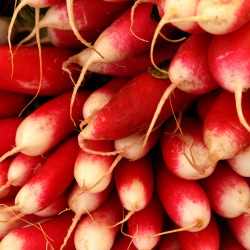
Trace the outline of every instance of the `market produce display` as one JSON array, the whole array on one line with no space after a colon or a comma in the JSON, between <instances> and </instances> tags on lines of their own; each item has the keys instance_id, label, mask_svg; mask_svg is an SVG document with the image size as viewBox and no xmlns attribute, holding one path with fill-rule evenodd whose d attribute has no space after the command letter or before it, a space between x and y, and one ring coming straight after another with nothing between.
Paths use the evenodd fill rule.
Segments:
<instances>
[{"instance_id":1,"label":"market produce display","mask_svg":"<svg viewBox=\"0 0 250 250\"><path fill-rule=\"evenodd\" d=\"M250 95L249 91L250 73L250 2L246 0L229 1L209 0L178 1L174 0L92 0L1 1L0 20L0 250L121 250L125 249L154 250L201 250L250 250Z\"/></svg>"}]
</instances>

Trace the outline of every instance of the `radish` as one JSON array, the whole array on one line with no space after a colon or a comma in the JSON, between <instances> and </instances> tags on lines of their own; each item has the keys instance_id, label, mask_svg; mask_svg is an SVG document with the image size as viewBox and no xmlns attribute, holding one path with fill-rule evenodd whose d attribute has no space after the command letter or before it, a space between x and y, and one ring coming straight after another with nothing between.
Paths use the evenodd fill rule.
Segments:
<instances>
[{"instance_id":1,"label":"radish","mask_svg":"<svg viewBox=\"0 0 250 250\"><path fill-rule=\"evenodd\" d=\"M46 157L41 155L35 156L29 156L22 153L19 153L19 154L15 156L11 163L8 172L8 176L7 174L8 179L4 186L0 187L0 189L6 188L7 187L11 185L16 186L21 186L25 184L40 168L46 160Z\"/></svg>"},{"instance_id":2,"label":"radish","mask_svg":"<svg viewBox=\"0 0 250 250\"><path fill-rule=\"evenodd\" d=\"M0 196L4 194L5 194L5 192L4 188L1 187L5 186L6 181L7 183L8 176L8 172L11 164L13 160L13 158L9 158L0 163Z\"/></svg>"},{"instance_id":3,"label":"radish","mask_svg":"<svg viewBox=\"0 0 250 250\"><path fill-rule=\"evenodd\" d=\"M59 249L64 237L71 222L72 218L72 212L67 212L38 224L31 225L27 227L20 228L13 230L6 235L2 240L0 244L0 249L4 250L11 249L15 250L22 249L33 249L42 250L50 248L51 249ZM70 250L74 249L73 236L68 242L67 248L66 246L65 249Z\"/></svg>"},{"instance_id":4,"label":"radish","mask_svg":"<svg viewBox=\"0 0 250 250\"><path fill-rule=\"evenodd\" d=\"M184 179L195 180L206 178L207 176L211 175L215 168L217 162L212 162L209 158L209 152L204 142L203 135L203 127L201 123L195 118L187 115L184 115L181 119L180 123L176 124L176 120L172 119L168 120L164 125L161 140L161 149L164 160L169 171L175 175L179 177ZM175 129L177 130L175 133Z\"/></svg>"},{"instance_id":5,"label":"radish","mask_svg":"<svg viewBox=\"0 0 250 250\"><path fill-rule=\"evenodd\" d=\"M166 88L170 85L170 81L166 79L160 79L153 77L149 72L145 72L128 81L107 104L107 105L95 114L85 128L79 133L79 141L84 141L85 139L106 140L113 140L120 139L146 129L151 120L159 100ZM176 90L171 97L171 102L166 102L158 118L157 125L163 122L171 116L174 112L179 112L185 109L195 97L194 95L186 93L176 89Z\"/></svg>"},{"instance_id":6,"label":"radish","mask_svg":"<svg viewBox=\"0 0 250 250\"><path fill-rule=\"evenodd\" d=\"M71 57L65 61L62 68L66 71L70 73L68 66L71 64L78 64L83 66L79 77L75 85L74 90L72 95L71 106L71 110L74 101L77 90L81 84L84 78L86 72L90 65L96 63L106 61L111 62L115 62L131 57L144 51L149 48L149 43L145 41L151 40L157 23L150 18L150 14L152 9L152 5L141 5L137 10L135 17L134 32L143 39L139 39L132 34L129 29L130 25L130 9L126 11L103 31L97 39L93 45L95 49L98 53L90 48L85 49L81 52Z\"/></svg>"},{"instance_id":7,"label":"radish","mask_svg":"<svg viewBox=\"0 0 250 250\"><path fill-rule=\"evenodd\" d=\"M249 30L250 24L247 24L242 27L231 33L219 36L215 36L212 40L210 46L208 54L208 58L210 70L216 80L220 86L230 92L234 93L235 97L235 102L238 116L241 123L248 131L250 131L250 127L247 121L243 112L244 110L242 106L242 92L246 91L250 87L249 83L250 77L250 73L249 69L250 63L248 57L250 51L250 47L249 43L250 39L250 34ZM245 4L249 5L248 9L250 10L250 3L247 1L239 1L242 2L246 2ZM244 37L244 39L240 39L240 37ZM230 41L230 43L224 42L226 41Z\"/></svg>"},{"instance_id":8,"label":"radish","mask_svg":"<svg viewBox=\"0 0 250 250\"><path fill-rule=\"evenodd\" d=\"M133 243L137 249L153 249L158 243L160 239L160 234L158 237L157 234L161 232L163 228L163 209L161 203L158 198L155 194L151 199L147 206L143 209L134 213L132 217L129 218L127 223L128 225L128 234L133 238Z\"/></svg>"},{"instance_id":9,"label":"radish","mask_svg":"<svg viewBox=\"0 0 250 250\"><path fill-rule=\"evenodd\" d=\"M130 161L123 158L118 164L114 171L114 177L117 191L121 202L123 206L128 212L125 218L120 222L118 224L127 220L136 212L141 210L148 205L153 193L154 185L152 162L148 155L140 159L134 161Z\"/></svg>"},{"instance_id":10,"label":"radish","mask_svg":"<svg viewBox=\"0 0 250 250\"><path fill-rule=\"evenodd\" d=\"M29 102L29 100L32 98L28 95L26 95L21 93L13 92L2 90L0 90L0 119L5 118L17 116L20 114L23 109ZM11 99L11 103L10 101Z\"/></svg>"},{"instance_id":11,"label":"radish","mask_svg":"<svg viewBox=\"0 0 250 250\"><path fill-rule=\"evenodd\" d=\"M72 1L59 2L49 7L47 11L39 23L39 28L54 28L62 30L72 31L77 40L78 40L83 44L89 47L93 48L87 41L85 37L83 39L79 31L84 31L95 30L96 36L101 32L99 31L106 27L116 18L124 11L129 7L129 4L125 3L118 4L108 3L104 1L97 0L89 1L85 1L76 0ZM19 46L27 41L33 37L36 33L37 27L35 27L28 36L23 39L18 45Z\"/></svg>"},{"instance_id":12,"label":"radish","mask_svg":"<svg viewBox=\"0 0 250 250\"><path fill-rule=\"evenodd\" d=\"M233 218L229 218L226 220L229 227L231 231L234 236L244 249L250 249L250 241L249 237L250 229L250 219L249 214L241 214L240 216Z\"/></svg>"},{"instance_id":13,"label":"radish","mask_svg":"<svg viewBox=\"0 0 250 250\"><path fill-rule=\"evenodd\" d=\"M70 90L72 87L69 77L61 70L61 65L67 58L73 54L73 52L69 50L56 48L49 46L43 46L43 50L42 59L43 62L42 67L42 83L40 87L40 67L38 55L38 49L32 46L30 47L21 47L15 55L14 61L15 63L15 69L11 79L11 73L12 69L10 59L10 52L8 46L0 46L0 62L1 66L0 71L0 89L34 95L36 94L41 95L52 96L60 94Z\"/></svg>"},{"instance_id":14,"label":"radish","mask_svg":"<svg viewBox=\"0 0 250 250\"><path fill-rule=\"evenodd\" d=\"M220 249L220 234L219 230L215 216L212 216L210 221L207 227L200 231L196 232L191 232L185 231L179 232L177 233L178 237L178 241L180 242L181 248L183 250L188 250L205 249L209 249L213 250Z\"/></svg>"},{"instance_id":15,"label":"radish","mask_svg":"<svg viewBox=\"0 0 250 250\"><path fill-rule=\"evenodd\" d=\"M76 226L79 221L83 215L88 214L100 207L101 205L106 199L110 193L112 189L113 185L112 184L102 191L97 193L85 192L83 192L79 185L76 182L73 187L70 193L68 201L68 204L70 208L75 214L75 215L72 220L72 223L68 230L66 237L65 236L64 241L60 248L62 250L66 244L69 238Z\"/></svg>"},{"instance_id":16,"label":"radish","mask_svg":"<svg viewBox=\"0 0 250 250\"><path fill-rule=\"evenodd\" d=\"M94 192L100 192L104 190L109 184L111 180L112 176L112 170L110 173L110 169L116 157L112 155L105 155L103 156L98 154L86 152L84 149L79 149L76 159L74 169L74 176L76 181L83 191ZM87 144L86 148L88 148L92 150L104 152L108 152L113 151L113 141L100 141L90 140L86 142Z\"/></svg>"},{"instance_id":17,"label":"radish","mask_svg":"<svg viewBox=\"0 0 250 250\"><path fill-rule=\"evenodd\" d=\"M203 129L203 133L204 141L209 150L210 158L215 162L219 160L227 159L231 158L235 155L240 151L245 148L250 144L250 135L248 131L243 127L238 118L236 108L234 104L234 95L228 91L222 90L213 104L206 116L204 122ZM250 115L248 107L248 101L250 96L250 92L244 92L243 97L242 104L245 116L250 122Z\"/></svg>"},{"instance_id":18,"label":"radish","mask_svg":"<svg viewBox=\"0 0 250 250\"><path fill-rule=\"evenodd\" d=\"M217 166L214 172L207 178L201 180L201 183L208 196L211 206L216 213L223 217L229 218L233 218L238 216L244 213L249 213L250 201L250 188L246 180L233 171L228 164L224 161L220 161Z\"/></svg>"},{"instance_id":19,"label":"radish","mask_svg":"<svg viewBox=\"0 0 250 250\"><path fill-rule=\"evenodd\" d=\"M151 66L151 61L149 55L149 51L147 51L137 55L121 61L115 63L109 62L102 62L93 64L89 66L88 70L95 73L114 76L128 77L131 78L143 73ZM176 52L176 51L180 44L178 43L166 43L168 44L157 47L154 52L154 61L156 64L161 62L172 58Z\"/></svg>"},{"instance_id":20,"label":"radish","mask_svg":"<svg viewBox=\"0 0 250 250\"><path fill-rule=\"evenodd\" d=\"M0 155L4 154L6 151L11 150L15 143L15 137L17 129L23 120L23 118L15 117L9 117L11 118L0 119L0 136L1 140L0 149Z\"/></svg>"},{"instance_id":21,"label":"radish","mask_svg":"<svg viewBox=\"0 0 250 250\"><path fill-rule=\"evenodd\" d=\"M57 147L37 173L21 188L15 197L15 204L14 209L24 214L29 214L37 212L48 206L50 204L65 191L74 179L74 164L78 148L78 144L75 136L69 138ZM60 167L58 169L58 163ZM60 180L60 186L58 184Z\"/></svg>"},{"instance_id":22,"label":"radish","mask_svg":"<svg viewBox=\"0 0 250 250\"><path fill-rule=\"evenodd\" d=\"M114 224L121 219L122 213L122 208L119 200L115 192L110 194L110 195L101 206L91 213L91 216L87 216L81 219L78 224L76 228L74 238L75 246L76 250L84 249L93 250L110 250L115 240L116 235L118 231L118 227L109 227Z\"/></svg>"},{"instance_id":23,"label":"radish","mask_svg":"<svg viewBox=\"0 0 250 250\"><path fill-rule=\"evenodd\" d=\"M148 129L147 135L145 140L147 140L147 137L154 126L158 116L164 104L171 94L175 88L178 88L185 92L197 95L207 93L214 89L218 88L218 86L211 74L208 67L207 58L207 53L210 42L212 38L212 35L205 33L198 34L193 34L186 39L180 46L171 61L169 66L168 71L169 78L172 83L165 91L162 96L158 104L150 125ZM163 71L158 67L156 68Z\"/></svg>"},{"instance_id":24,"label":"radish","mask_svg":"<svg viewBox=\"0 0 250 250\"><path fill-rule=\"evenodd\" d=\"M21 152L30 156L35 156L40 155L46 152L51 149L65 138L73 133L75 128L69 116L69 104L71 92L67 92L52 99L48 101L34 111L26 117L18 127L16 134L16 146L10 150L0 157L0 162L7 157L16 153ZM76 122L82 118L82 109L84 101L88 98L89 92L87 91L83 91L79 93L76 104L75 102L74 113Z\"/></svg>"},{"instance_id":25,"label":"radish","mask_svg":"<svg viewBox=\"0 0 250 250\"><path fill-rule=\"evenodd\" d=\"M157 176L156 180L157 186L157 190L161 201L165 210L169 216L172 220L179 228L173 231L182 231L197 232L202 230L206 228L210 221L211 215L211 209L210 205L209 200L205 192L196 180L186 180L175 176L167 169L162 160L157 164Z\"/></svg>"},{"instance_id":26,"label":"radish","mask_svg":"<svg viewBox=\"0 0 250 250\"><path fill-rule=\"evenodd\" d=\"M250 152L250 146L249 146L244 150L243 150L238 153L233 157L227 160L227 161L232 169L238 174L243 177L250 177L250 170L248 162L249 162Z\"/></svg>"}]
</instances>

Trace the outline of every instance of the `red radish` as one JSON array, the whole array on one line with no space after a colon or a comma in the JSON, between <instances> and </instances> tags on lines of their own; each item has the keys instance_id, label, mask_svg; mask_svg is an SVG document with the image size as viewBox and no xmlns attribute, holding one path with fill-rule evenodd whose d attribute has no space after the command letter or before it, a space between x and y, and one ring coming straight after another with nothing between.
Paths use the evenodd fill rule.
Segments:
<instances>
[{"instance_id":1,"label":"red radish","mask_svg":"<svg viewBox=\"0 0 250 250\"><path fill-rule=\"evenodd\" d=\"M199 118L202 122L204 121L207 114L209 110L212 106L214 102L217 98L220 92L220 88L219 88L215 90L205 94L201 95L198 96L196 100L196 111Z\"/></svg>"},{"instance_id":2,"label":"red radish","mask_svg":"<svg viewBox=\"0 0 250 250\"><path fill-rule=\"evenodd\" d=\"M180 242L178 240L177 234L173 233L175 234L171 234L163 235L161 238L161 240L159 246L159 250L182 250L181 245L180 247Z\"/></svg>"},{"instance_id":3,"label":"red radish","mask_svg":"<svg viewBox=\"0 0 250 250\"><path fill-rule=\"evenodd\" d=\"M247 119L244 113L244 109L242 106L242 92L246 91L250 87L249 83L250 77L250 73L249 69L250 63L248 57L250 50L250 31L249 33L250 24L247 24L242 27L231 33L219 36L215 36L212 40L210 46L208 54L208 59L210 70L216 80L220 86L230 92L234 93L235 97L235 101L237 113L240 121L243 126L250 132L250 127L246 119ZM250 3L247 1L239 1L242 2L248 2L245 4L249 5L248 9L250 10ZM230 43L225 42L230 40ZM241 39L242 36L245 39Z\"/></svg>"},{"instance_id":4,"label":"red radish","mask_svg":"<svg viewBox=\"0 0 250 250\"><path fill-rule=\"evenodd\" d=\"M239 120L234 103L234 95L228 91L222 90L210 109L204 121L203 133L204 141L209 150L210 156L213 161L215 161L232 158L235 155L241 150L247 147L250 143L250 134L242 125ZM248 101L250 97L250 92L245 92L243 95L242 106L246 117L250 122L250 114L248 106Z\"/></svg>"},{"instance_id":5,"label":"red radish","mask_svg":"<svg viewBox=\"0 0 250 250\"><path fill-rule=\"evenodd\" d=\"M10 59L10 52L8 46L0 46L0 62L1 66L0 71L0 89L34 95L35 93L36 95L39 88L40 78L40 66L38 54L38 49L32 46L28 47L22 47L16 52L14 60L15 66L13 74L11 79L11 74L12 68ZM69 50L56 48L49 46L43 46L42 61L42 82L41 87L38 94L43 95L49 96L50 95L54 96L67 91L72 88L72 84L68 76L62 71L61 66L66 59L74 53Z\"/></svg>"},{"instance_id":6,"label":"red radish","mask_svg":"<svg viewBox=\"0 0 250 250\"><path fill-rule=\"evenodd\" d=\"M0 116L1 120L3 118L18 116L21 112L26 106L31 98L31 96L15 92L6 91L4 90L0 90Z\"/></svg>"},{"instance_id":7,"label":"red radish","mask_svg":"<svg viewBox=\"0 0 250 250\"><path fill-rule=\"evenodd\" d=\"M89 66L88 70L95 73L114 76L129 77L131 78L143 73L151 66L151 61L149 55L149 50L140 54L121 61L115 62L116 63L108 62L102 62L93 64ZM161 62L165 60L168 60L172 58L176 52L177 48L179 47L179 43L168 43L168 44L160 46L154 50L154 61L156 64Z\"/></svg>"},{"instance_id":8,"label":"red radish","mask_svg":"<svg viewBox=\"0 0 250 250\"><path fill-rule=\"evenodd\" d=\"M161 203L158 198L154 195L146 207L143 209L134 213L132 217L130 217L127 223L128 225L128 235L132 236L133 242L137 249L153 249L158 243L160 239L160 235L158 236L156 235L162 232L163 226L163 209Z\"/></svg>"},{"instance_id":9,"label":"red radish","mask_svg":"<svg viewBox=\"0 0 250 250\"><path fill-rule=\"evenodd\" d=\"M177 124L175 119L170 119L164 124L164 128L162 133L161 142L161 149L164 160L168 169L175 175L181 178L186 179L193 180L202 179L212 174L216 166L216 162L212 162L209 158L209 152L204 142L203 135L203 125L195 118L190 116L184 115L181 119L180 124ZM177 130L175 133L175 129Z\"/></svg>"},{"instance_id":10,"label":"red radish","mask_svg":"<svg viewBox=\"0 0 250 250\"><path fill-rule=\"evenodd\" d=\"M68 204L70 208L75 214L75 215L72 220L72 223L68 230L67 234L62 245L60 249L63 249L67 242L67 241L75 228L77 224L83 215L89 214L96 209L101 206L101 205L106 199L110 193L112 189L113 185L109 185L106 189L100 192L96 193L87 192L83 192L79 185L76 183L73 187L69 196L68 203Z\"/></svg>"},{"instance_id":11,"label":"red radish","mask_svg":"<svg viewBox=\"0 0 250 250\"><path fill-rule=\"evenodd\" d=\"M3 155L6 151L11 150L15 143L15 137L17 129L23 120L23 118L13 117L9 117L11 118L0 119L0 136L1 140L0 149L0 155Z\"/></svg>"},{"instance_id":12,"label":"red radish","mask_svg":"<svg viewBox=\"0 0 250 250\"><path fill-rule=\"evenodd\" d=\"M220 249L220 234L219 230L215 216L212 216L210 221L207 227L202 230L198 232L190 232L186 231L178 232L178 241L180 242L181 248L183 250L207 249L211 250Z\"/></svg>"},{"instance_id":13,"label":"red radish","mask_svg":"<svg viewBox=\"0 0 250 250\"><path fill-rule=\"evenodd\" d=\"M147 50L151 44L145 41L150 41L153 35L157 23L150 18L150 14L152 9L152 5L142 5L136 11L134 27L134 32L143 39L139 39L132 34L131 33L129 28L130 26L130 9L126 11L103 31L97 39L93 45L95 49L98 53L90 48L85 49L81 52L71 57L66 61L64 62L63 67L64 70L69 72L68 66L75 63L83 66L79 77L75 85L74 90L72 96L71 105L71 109L78 89L82 82L84 78L86 72L90 65L95 63L108 61L109 62L116 62L133 56Z\"/></svg>"},{"instance_id":14,"label":"red radish","mask_svg":"<svg viewBox=\"0 0 250 250\"><path fill-rule=\"evenodd\" d=\"M208 196L211 206L216 213L223 217L229 218L233 218L238 216L244 213L249 213L250 203L250 188L246 180L233 171L228 164L224 161L219 161L214 172L207 178L201 180L201 183Z\"/></svg>"},{"instance_id":15,"label":"red radish","mask_svg":"<svg viewBox=\"0 0 250 250\"><path fill-rule=\"evenodd\" d=\"M72 212L67 212L55 217L35 225L31 225L27 227L20 228L13 230L6 235L2 240L0 244L0 248L3 250L6 249L31 249L42 250L50 248L51 249L59 249L64 237L71 222L72 218ZM67 247L65 247L66 250L70 250L74 249L73 237L68 241Z\"/></svg>"},{"instance_id":16,"label":"red radish","mask_svg":"<svg viewBox=\"0 0 250 250\"><path fill-rule=\"evenodd\" d=\"M8 172L8 179L6 183L5 182L5 187L7 187L10 185L17 186L21 186L25 184L40 168L45 161L46 160L46 156L38 155L40 156L29 156L22 153L19 153L19 154L15 156L10 165Z\"/></svg>"},{"instance_id":17,"label":"red radish","mask_svg":"<svg viewBox=\"0 0 250 250\"><path fill-rule=\"evenodd\" d=\"M109 81L102 87L99 88L90 94L90 95L83 105L83 119L87 119L93 116L95 112L96 112L105 106L118 90L128 81L126 78L116 77L114 78L113 78Z\"/></svg>"},{"instance_id":18,"label":"red radish","mask_svg":"<svg viewBox=\"0 0 250 250\"><path fill-rule=\"evenodd\" d=\"M4 186L8 179L8 172L11 164L13 160L13 158L9 158L0 163L0 196L5 193L4 189L6 188L1 188Z\"/></svg>"},{"instance_id":19,"label":"red radish","mask_svg":"<svg viewBox=\"0 0 250 250\"><path fill-rule=\"evenodd\" d=\"M243 150L238 153L233 157L227 160L227 161L232 169L238 174L241 176L246 177L250 177L250 170L249 166L250 152L250 146L249 146L244 150Z\"/></svg>"},{"instance_id":20,"label":"red radish","mask_svg":"<svg viewBox=\"0 0 250 250\"><path fill-rule=\"evenodd\" d=\"M187 180L174 176L166 167L162 161L158 163L157 176L156 180L158 193L163 205L167 213L174 223L179 227L181 227L176 230L181 231L197 232L206 228L210 221L211 215L211 209L210 205L209 200L205 192L196 180Z\"/></svg>"},{"instance_id":21,"label":"red radish","mask_svg":"<svg viewBox=\"0 0 250 250\"><path fill-rule=\"evenodd\" d=\"M6 153L0 157L0 162L7 157L16 153L21 152L30 156L36 156L45 153L51 149L60 142L73 133L75 128L69 116L69 105L71 94L71 92L67 92L52 99L48 101L34 111L26 117L18 127L16 134L16 146ZM82 109L84 101L88 98L89 92L87 91L81 91L77 97L77 101L75 102L74 113L75 120L78 121L82 118Z\"/></svg>"},{"instance_id":22,"label":"red radish","mask_svg":"<svg viewBox=\"0 0 250 250\"><path fill-rule=\"evenodd\" d=\"M165 91L162 96L158 104L155 112L149 127L147 134L148 135L154 126L158 116L164 104L174 89L178 88L183 91L189 93L198 95L202 94L207 93L216 88L218 88L218 86L211 74L209 70L207 59L207 54L209 45L212 38L212 35L205 33L201 33L199 34L193 34L186 39L180 46L171 61L169 66L168 71L169 78L172 83ZM160 71L159 67L157 67Z\"/></svg>"},{"instance_id":23,"label":"red radish","mask_svg":"<svg viewBox=\"0 0 250 250\"><path fill-rule=\"evenodd\" d=\"M116 193L111 193L110 195L101 206L91 213L91 216L87 216L81 219L76 228L74 238L75 246L76 250L84 249L93 250L107 250L111 248L115 240L116 235L118 231L118 227L109 227L114 224L121 219L122 213L122 207Z\"/></svg>"},{"instance_id":24,"label":"red radish","mask_svg":"<svg viewBox=\"0 0 250 250\"><path fill-rule=\"evenodd\" d=\"M52 153L44 164L34 176L20 189L15 198L15 205L14 209L24 214L29 214L37 212L48 206L50 204L65 191L74 179L74 164L78 148L78 145L76 137L71 137L58 146L56 150Z\"/></svg>"},{"instance_id":25,"label":"red radish","mask_svg":"<svg viewBox=\"0 0 250 250\"><path fill-rule=\"evenodd\" d=\"M234 218L229 218L226 220L229 227L231 231L234 236L244 249L250 249L250 241L249 237L250 231L250 218L249 214L243 214L239 216Z\"/></svg>"},{"instance_id":26,"label":"red radish","mask_svg":"<svg viewBox=\"0 0 250 250\"><path fill-rule=\"evenodd\" d=\"M125 3L118 4L108 3L104 1L96 0L90 1L84 0L85 1L75 0L71 1L59 2L49 7L46 13L40 21L39 24L39 28L55 28L57 29L71 31L74 36L82 45L84 44L89 47L91 47L87 40L85 36L83 39L80 33L83 31L87 31L91 30L96 32L92 32L97 37L101 30L108 26L108 25L124 11L129 7L129 4ZM37 27L35 27L28 36L23 39L19 45L19 46L35 36Z\"/></svg>"},{"instance_id":27,"label":"red radish","mask_svg":"<svg viewBox=\"0 0 250 250\"><path fill-rule=\"evenodd\" d=\"M170 85L170 81L166 79L160 79L153 77L149 72L145 72L128 81L107 104L107 105L95 114L86 127L79 133L79 142L86 139L109 140L113 140L120 139L146 129L151 120L159 100L166 88ZM171 103L166 102L157 120L157 125L163 122L167 119L175 112L183 111L191 102L195 97L194 95L186 93L176 89L176 90L171 97Z\"/></svg>"},{"instance_id":28,"label":"red radish","mask_svg":"<svg viewBox=\"0 0 250 250\"><path fill-rule=\"evenodd\" d=\"M127 220L129 218L136 212L141 210L148 205L153 193L154 185L152 162L150 157L147 155L142 158L134 161L130 161L125 159L123 159L119 162L114 171L114 176L116 188L121 202L123 206L128 212L128 213L122 222Z\"/></svg>"},{"instance_id":29,"label":"red radish","mask_svg":"<svg viewBox=\"0 0 250 250\"><path fill-rule=\"evenodd\" d=\"M109 170L116 157L112 155L104 155L104 156L97 154L85 152L84 149L79 149L76 159L74 169L74 176L76 181L83 191L94 192L99 192L104 190L109 184L111 180L112 176L112 172ZM100 141L90 140L86 142L87 144L86 148L88 148L92 150L104 152L108 152L113 151L114 147L112 141Z\"/></svg>"}]
</instances>

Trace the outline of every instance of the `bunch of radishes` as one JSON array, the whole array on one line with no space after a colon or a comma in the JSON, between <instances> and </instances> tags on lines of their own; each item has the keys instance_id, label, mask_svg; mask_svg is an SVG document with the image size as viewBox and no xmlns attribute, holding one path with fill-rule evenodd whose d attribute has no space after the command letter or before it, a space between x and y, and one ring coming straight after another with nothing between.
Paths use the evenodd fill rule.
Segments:
<instances>
[{"instance_id":1,"label":"bunch of radishes","mask_svg":"<svg viewBox=\"0 0 250 250\"><path fill-rule=\"evenodd\" d=\"M250 94L248 90L250 79L250 2L246 0L221 1L217 0L166 1L148 0L127 1L81 0L22 0L15 7L11 21L2 30L4 39L0 48L0 236L0 250L47 249L86 249L90 250L121 249L159 250L182 249L205 249L209 250L250 249L250 125ZM19 40L15 21L25 4L34 9L35 26L25 38ZM40 31L45 29L46 36L41 36Z\"/></svg>"}]
</instances>

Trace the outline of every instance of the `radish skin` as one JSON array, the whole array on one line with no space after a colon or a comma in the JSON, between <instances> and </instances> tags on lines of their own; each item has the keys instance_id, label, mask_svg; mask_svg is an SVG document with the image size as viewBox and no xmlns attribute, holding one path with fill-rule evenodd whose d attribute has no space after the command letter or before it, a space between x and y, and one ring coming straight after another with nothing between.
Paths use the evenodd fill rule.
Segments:
<instances>
[{"instance_id":1,"label":"radish skin","mask_svg":"<svg viewBox=\"0 0 250 250\"><path fill-rule=\"evenodd\" d=\"M52 99L53 100L48 101L34 111L26 117L18 127L16 133L15 142L16 146L9 151L4 153L0 158L0 162L7 157L19 152L21 152L30 156L36 156L45 153L51 149L55 146L60 142L73 133L75 128L69 116L69 105L71 94L71 92L67 92ZM87 91L83 91L78 93L77 101L75 102L74 113L75 120L78 121L82 118L82 109L84 101L88 98L89 92Z\"/></svg>"},{"instance_id":2,"label":"radish skin","mask_svg":"<svg viewBox=\"0 0 250 250\"><path fill-rule=\"evenodd\" d=\"M89 216L84 217L78 224L75 233L74 238L75 246L76 250L110 250L115 240L116 235L118 231L118 227L109 227L114 224L121 219L122 213L122 207L116 193L111 193L104 203L97 209L91 213L91 217Z\"/></svg>"},{"instance_id":3,"label":"radish skin","mask_svg":"<svg viewBox=\"0 0 250 250\"><path fill-rule=\"evenodd\" d=\"M233 218L245 213L249 214L250 202L250 188L247 182L244 178L240 176L232 170L226 161L220 161L217 166L214 172L207 178L201 180L201 183L208 196L211 206L216 213L221 216L227 218Z\"/></svg>"},{"instance_id":4,"label":"radish skin","mask_svg":"<svg viewBox=\"0 0 250 250\"><path fill-rule=\"evenodd\" d=\"M73 170L74 172L74 164L78 148L78 145L76 137L70 137L60 145L58 147L50 156L45 163L40 169L19 191L15 198L15 209L24 214L29 214L37 212L48 206L50 204L65 191L74 179ZM58 164L60 164L60 168L58 168Z\"/></svg>"},{"instance_id":5,"label":"radish skin","mask_svg":"<svg viewBox=\"0 0 250 250\"><path fill-rule=\"evenodd\" d=\"M161 201L165 210L169 216L176 225L180 227L178 231L183 230L191 232L197 232L202 230L207 227L210 221L211 217L211 209L210 205L209 200L205 192L196 180L185 180L175 176L168 170L162 161L158 163L156 182L157 180L157 190Z\"/></svg>"},{"instance_id":6,"label":"radish skin","mask_svg":"<svg viewBox=\"0 0 250 250\"><path fill-rule=\"evenodd\" d=\"M249 33L250 24L247 24L233 32L224 35L218 36L214 36L212 40L209 48L208 57L209 67L211 72L218 83L221 87L230 92L234 93L235 97L235 103L238 116L241 123L248 131L250 131L250 127L247 121L242 102L242 93L249 89L250 73L249 69L250 63L248 56L250 52L250 31ZM247 1L239 1L240 3L245 2L248 6L249 11L250 9L250 3ZM225 41L230 41L230 43L226 43ZM236 4L237 1L232 1ZM241 39L242 36L245 39Z\"/></svg>"}]
</instances>

